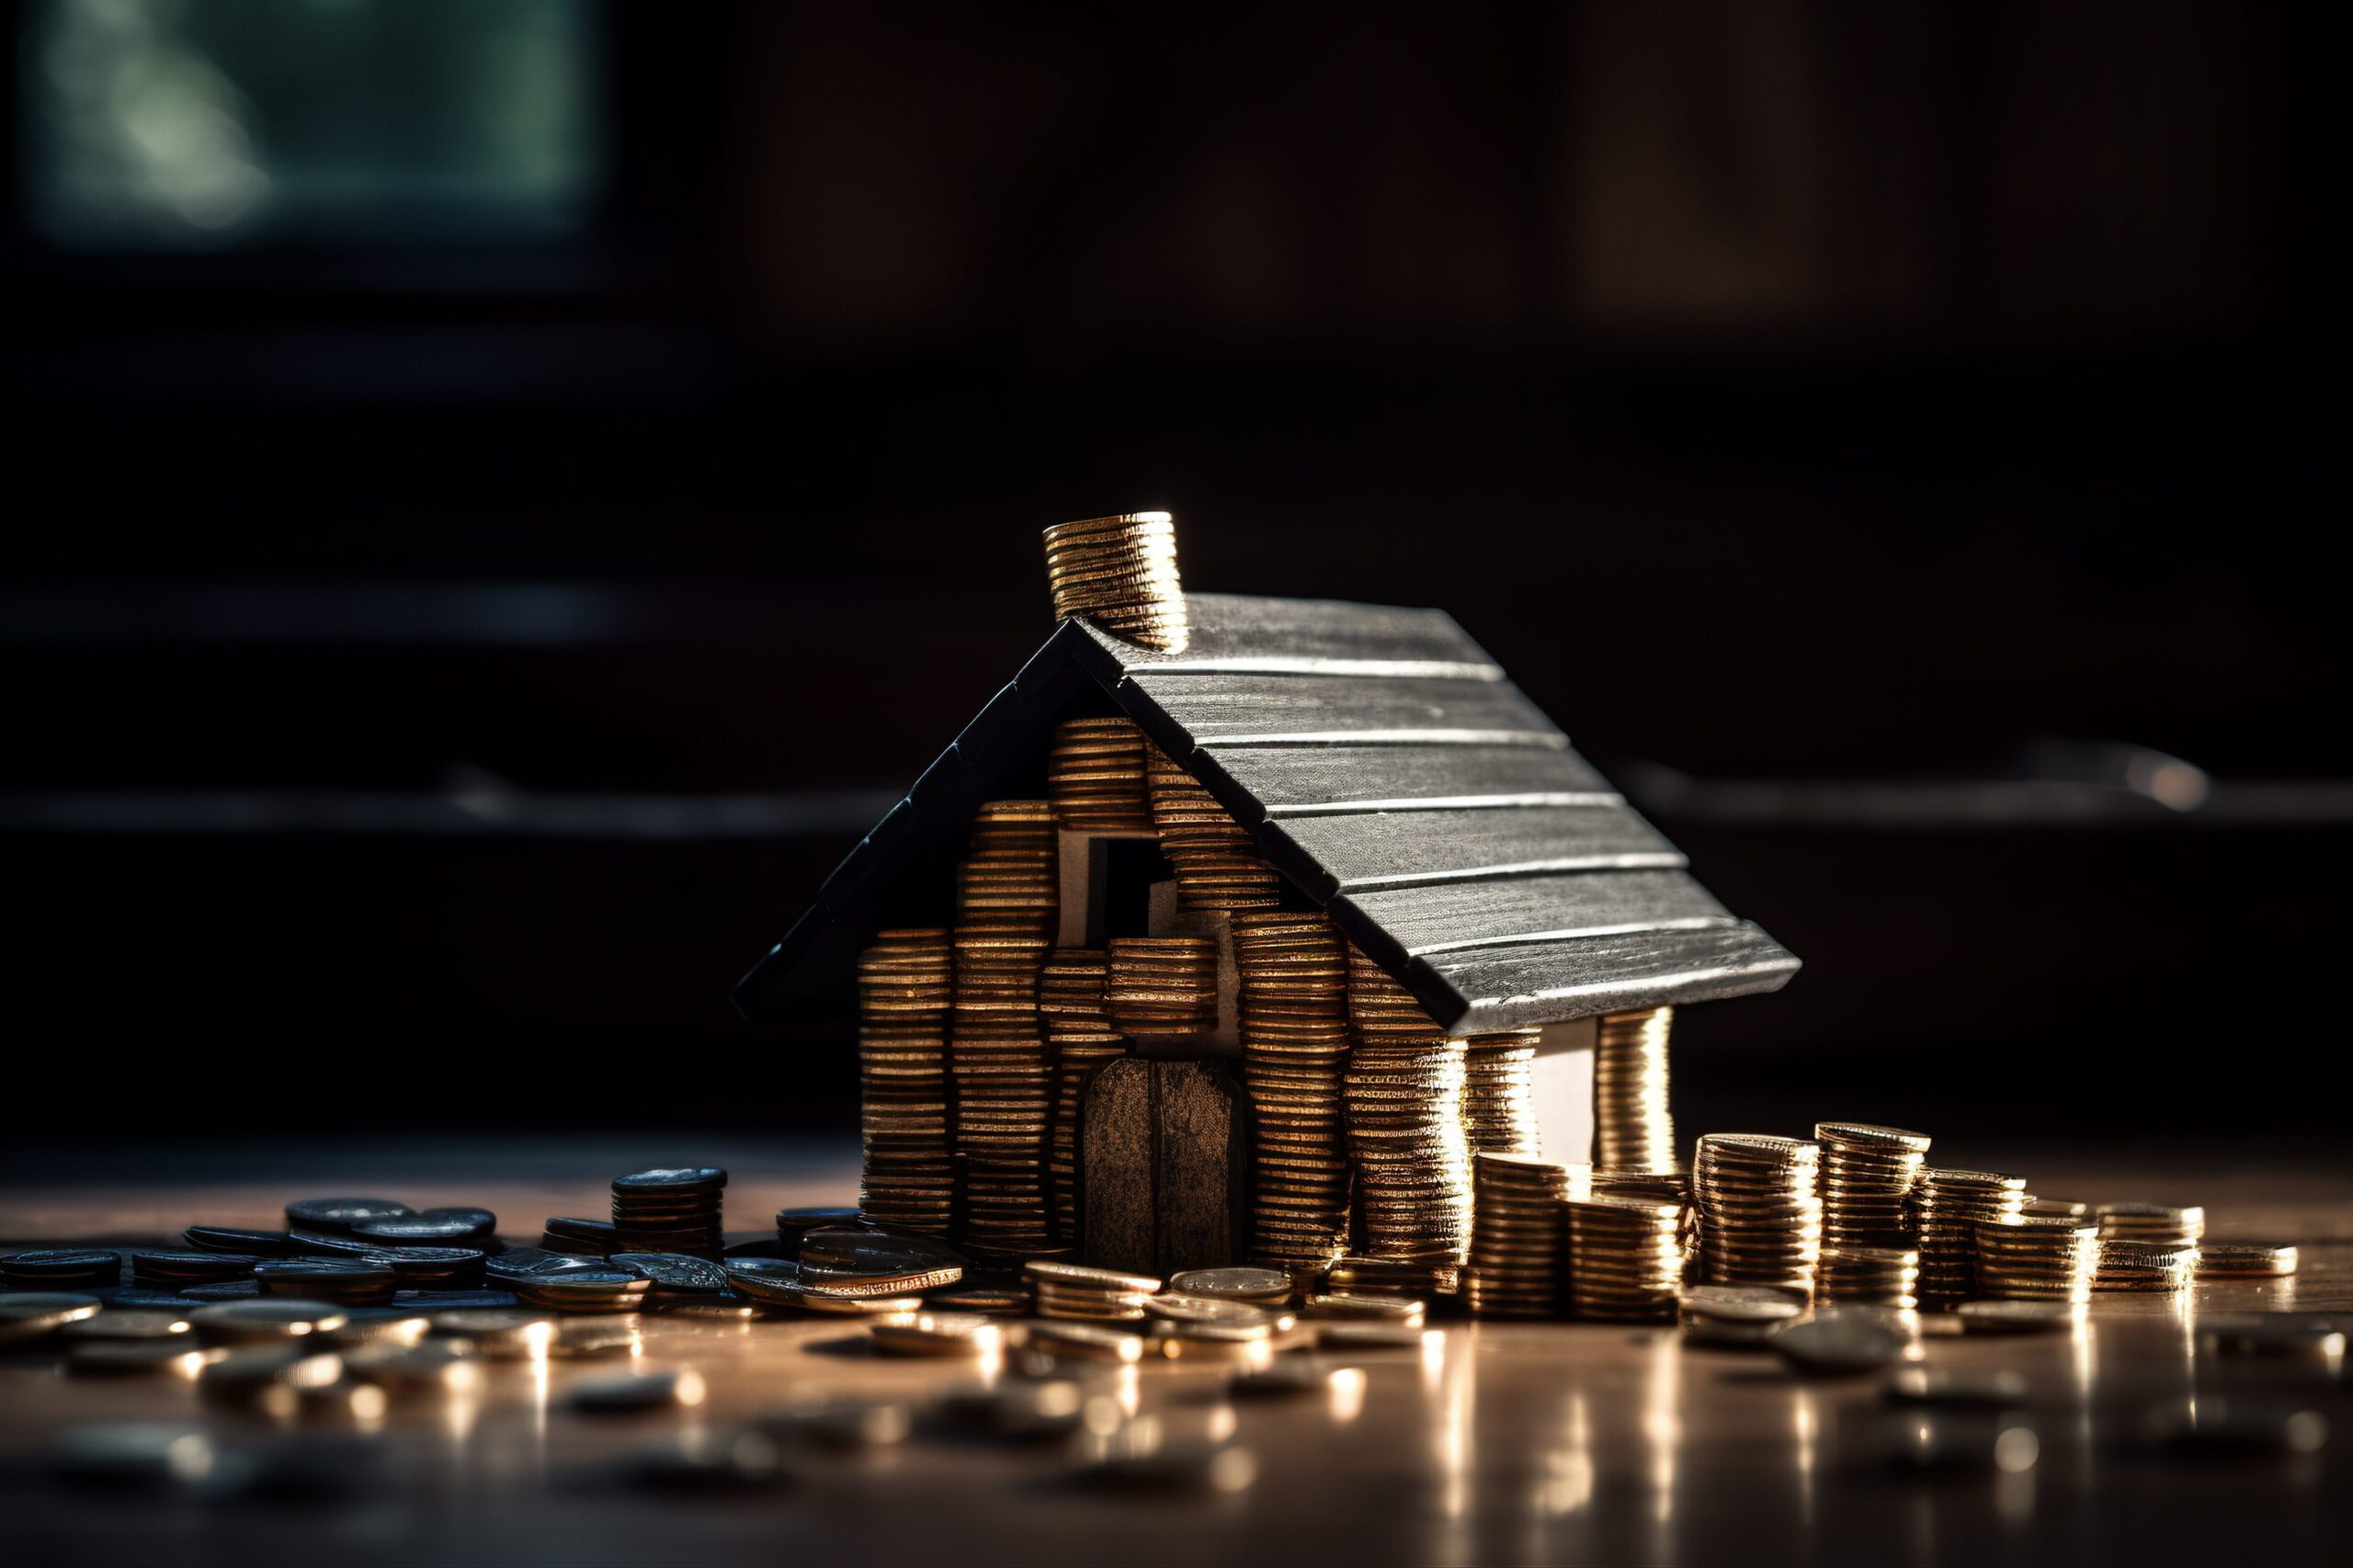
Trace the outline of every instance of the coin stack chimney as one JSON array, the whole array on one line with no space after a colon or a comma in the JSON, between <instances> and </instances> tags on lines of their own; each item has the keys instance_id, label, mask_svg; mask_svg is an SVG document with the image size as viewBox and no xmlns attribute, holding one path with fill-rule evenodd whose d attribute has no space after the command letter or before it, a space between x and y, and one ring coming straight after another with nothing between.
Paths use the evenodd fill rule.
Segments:
<instances>
[{"instance_id":1,"label":"coin stack chimney","mask_svg":"<svg viewBox=\"0 0 2353 1568\"><path fill-rule=\"evenodd\" d=\"M1173 516L1165 512L1139 512L1070 522L1045 528L1043 537L1050 585L1058 621L1084 616L1106 631L1147 648L1181 653L1189 642L1189 623L1177 566Z\"/></svg>"}]
</instances>

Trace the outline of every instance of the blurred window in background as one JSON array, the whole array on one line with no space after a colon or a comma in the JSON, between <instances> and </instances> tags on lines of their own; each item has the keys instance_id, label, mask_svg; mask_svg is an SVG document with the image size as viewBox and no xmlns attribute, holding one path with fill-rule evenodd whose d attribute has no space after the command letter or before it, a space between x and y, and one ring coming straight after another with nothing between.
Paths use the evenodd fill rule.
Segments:
<instances>
[{"instance_id":1,"label":"blurred window in background","mask_svg":"<svg viewBox=\"0 0 2353 1568\"><path fill-rule=\"evenodd\" d=\"M560 241L575 235L595 218L605 178L596 9L587 0L38 0L24 12L19 51L23 194L31 228L61 249L109 252L231 251L272 246L472 245Z\"/></svg>"}]
</instances>

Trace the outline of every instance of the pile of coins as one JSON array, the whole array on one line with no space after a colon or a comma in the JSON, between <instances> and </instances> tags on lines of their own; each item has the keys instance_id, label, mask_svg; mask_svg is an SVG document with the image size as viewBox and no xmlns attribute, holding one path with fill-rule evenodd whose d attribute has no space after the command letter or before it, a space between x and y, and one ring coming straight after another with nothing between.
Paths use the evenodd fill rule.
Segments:
<instances>
[{"instance_id":1,"label":"pile of coins","mask_svg":"<svg viewBox=\"0 0 2353 1568\"><path fill-rule=\"evenodd\" d=\"M861 1110L863 1155L860 1207L876 1223L932 1235L947 1235L952 1221L953 1178L950 1160L948 1058L949 1017L954 992L952 951L947 929L883 930L859 958Z\"/></svg>"},{"instance_id":2,"label":"pile of coins","mask_svg":"<svg viewBox=\"0 0 2353 1568\"><path fill-rule=\"evenodd\" d=\"M2054 1300L2081 1302L2088 1300L2099 1260L2098 1233L2094 1225L2070 1217L2037 1217L2029 1213L2005 1223L1981 1223L1976 1230L1974 1293L1983 1298Z\"/></svg>"},{"instance_id":3,"label":"pile of coins","mask_svg":"<svg viewBox=\"0 0 2353 1568\"><path fill-rule=\"evenodd\" d=\"M1745 1348L1763 1346L1779 1326L1799 1317L1807 1310L1804 1301L1790 1292L1764 1288L1687 1284L1678 1293L1678 1321L1683 1339L1689 1344Z\"/></svg>"},{"instance_id":4,"label":"pile of coins","mask_svg":"<svg viewBox=\"0 0 2353 1568\"><path fill-rule=\"evenodd\" d=\"M289 1298L304 1301L330 1301L342 1306L379 1306L390 1304L400 1284L391 1264L354 1257L265 1260L256 1266L254 1273L260 1295Z\"/></svg>"},{"instance_id":5,"label":"pile of coins","mask_svg":"<svg viewBox=\"0 0 2353 1568\"><path fill-rule=\"evenodd\" d=\"M1208 1036L1216 1028L1218 1006L1218 943L1209 937L1114 937L1109 945L1107 1001L1113 1023L1123 1034L1139 1039L1191 1038Z\"/></svg>"},{"instance_id":6,"label":"pile of coins","mask_svg":"<svg viewBox=\"0 0 2353 1568\"><path fill-rule=\"evenodd\" d=\"M1977 1227L1985 1224L2007 1224L2020 1218L2024 1197L2024 1178L1991 1173L1929 1168L1921 1171L1914 1194L1921 1267L1919 1294L1932 1307L1963 1300L1974 1294Z\"/></svg>"},{"instance_id":7,"label":"pile of coins","mask_svg":"<svg viewBox=\"0 0 2353 1568\"><path fill-rule=\"evenodd\" d=\"M674 1253L716 1260L723 1252L722 1196L728 1179L725 1170L709 1167L653 1169L618 1177L611 1184L612 1240L608 1251Z\"/></svg>"},{"instance_id":8,"label":"pile of coins","mask_svg":"<svg viewBox=\"0 0 2353 1568\"><path fill-rule=\"evenodd\" d=\"M1084 1099L1088 1084L1102 1066L1126 1053L1126 1039L1112 1024L1107 1003L1108 959L1101 950L1058 949L1047 960L1040 971L1038 1006L1045 1028L1055 1077L1055 1095L1046 1159L1054 1234L1074 1246L1082 1239L1079 1176Z\"/></svg>"},{"instance_id":9,"label":"pile of coins","mask_svg":"<svg viewBox=\"0 0 2353 1568\"><path fill-rule=\"evenodd\" d=\"M1586 1195L1568 1166L1522 1153L1483 1151L1473 1156L1474 1213L1469 1267L1463 1277L1463 1291L1468 1308L1476 1316L1545 1318L1558 1314L1567 1253L1562 1203Z\"/></svg>"},{"instance_id":10,"label":"pile of coins","mask_svg":"<svg viewBox=\"0 0 2353 1568\"><path fill-rule=\"evenodd\" d=\"M1917 1240L1910 1207L1911 1196L1931 1142L1927 1136L1893 1128L1854 1122L1817 1122L1813 1136L1821 1150L1821 1190L1826 1246L1913 1250Z\"/></svg>"},{"instance_id":11,"label":"pile of coins","mask_svg":"<svg viewBox=\"0 0 2353 1568\"><path fill-rule=\"evenodd\" d=\"M1048 792L1054 820L1063 828L1077 831L1150 834L1156 831L1146 787L1148 742L1133 722L1122 717L1073 719L1057 727L1048 758Z\"/></svg>"},{"instance_id":12,"label":"pile of coins","mask_svg":"<svg viewBox=\"0 0 2353 1568\"><path fill-rule=\"evenodd\" d=\"M1042 539L1056 619L1084 616L1114 636L1164 652L1181 653L1189 642L1189 620L1177 567L1173 518L1167 513L1143 512L1068 522L1045 528Z\"/></svg>"},{"instance_id":13,"label":"pile of coins","mask_svg":"<svg viewBox=\"0 0 2353 1568\"><path fill-rule=\"evenodd\" d=\"M1161 1289L1161 1280L1151 1277L1049 1260L1030 1260L1024 1269L1025 1278L1034 1291L1037 1313L1045 1318L1101 1322L1141 1321L1145 1315L1144 1300Z\"/></svg>"},{"instance_id":14,"label":"pile of coins","mask_svg":"<svg viewBox=\"0 0 2353 1568\"><path fill-rule=\"evenodd\" d=\"M1683 1209L1679 1204L1634 1199L1597 1197L1566 1199L1567 1271L1566 1292L1569 1315L1582 1320L1621 1322L1673 1322L1683 1276Z\"/></svg>"},{"instance_id":15,"label":"pile of coins","mask_svg":"<svg viewBox=\"0 0 2353 1568\"><path fill-rule=\"evenodd\" d=\"M38 1291L70 1291L97 1287L114 1287L121 1281L122 1259L112 1251L75 1248L50 1248L23 1251L0 1258L0 1278L12 1290Z\"/></svg>"},{"instance_id":16,"label":"pile of coins","mask_svg":"<svg viewBox=\"0 0 2353 1568\"><path fill-rule=\"evenodd\" d=\"M1595 1140L1594 1161L1597 1171L1659 1171L1677 1165L1674 1127L1669 1107L1668 1043L1673 1009L1660 1007L1602 1017L1597 1023L1594 1068Z\"/></svg>"},{"instance_id":17,"label":"pile of coins","mask_svg":"<svg viewBox=\"0 0 2353 1568\"><path fill-rule=\"evenodd\" d=\"M955 1148L963 1158L963 1239L975 1253L998 1257L1023 1256L1047 1246L1050 1241L1044 1165L1052 1088L1038 1004L1040 971L1049 948L1044 937L967 925L951 933L955 967L949 1051L955 1108Z\"/></svg>"},{"instance_id":18,"label":"pile of coins","mask_svg":"<svg viewBox=\"0 0 2353 1568\"><path fill-rule=\"evenodd\" d=\"M1052 808L1043 800L1011 800L984 802L977 812L966 860L958 867L956 916L959 926L1051 940L1056 930L1059 905L1057 848Z\"/></svg>"},{"instance_id":19,"label":"pile of coins","mask_svg":"<svg viewBox=\"0 0 2353 1568\"><path fill-rule=\"evenodd\" d=\"M1908 1311L1918 1307L1919 1254L1914 1249L1830 1244L1822 1247L1817 1263L1814 1295L1816 1301L1844 1304L1869 1305Z\"/></svg>"},{"instance_id":20,"label":"pile of coins","mask_svg":"<svg viewBox=\"0 0 2353 1568\"><path fill-rule=\"evenodd\" d=\"M1347 1250L1351 1176L1344 1134L1343 1075L1348 1054L1346 947L1330 917L1319 913L1257 911L1233 915L1232 933L1240 988L1238 1030L1244 1054L1243 1075L1252 1114L1253 1226L1249 1254L1254 1262L1292 1273L1320 1272Z\"/></svg>"},{"instance_id":21,"label":"pile of coins","mask_svg":"<svg viewBox=\"0 0 2353 1568\"><path fill-rule=\"evenodd\" d=\"M1472 1036L1466 1040L1466 1133L1473 1153L1495 1153L1536 1155L1542 1152L1536 1114L1533 1081L1536 1049L1541 1031L1530 1029Z\"/></svg>"},{"instance_id":22,"label":"pile of coins","mask_svg":"<svg viewBox=\"0 0 2353 1568\"><path fill-rule=\"evenodd\" d=\"M1822 1237L1821 1200L1818 1193L1819 1147L1812 1142L1762 1134L1708 1133L1697 1140L1692 1188L1699 1216L1699 1261L1706 1284L1772 1287L1811 1293Z\"/></svg>"},{"instance_id":23,"label":"pile of coins","mask_svg":"<svg viewBox=\"0 0 2353 1568\"><path fill-rule=\"evenodd\" d=\"M1180 904L1190 911L1228 911L1275 907L1279 903L1279 875L1258 854L1250 834L1193 777L1155 746L1147 761L1150 804L1162 851L1175 870Z\"/></svg>"}]
</instances>

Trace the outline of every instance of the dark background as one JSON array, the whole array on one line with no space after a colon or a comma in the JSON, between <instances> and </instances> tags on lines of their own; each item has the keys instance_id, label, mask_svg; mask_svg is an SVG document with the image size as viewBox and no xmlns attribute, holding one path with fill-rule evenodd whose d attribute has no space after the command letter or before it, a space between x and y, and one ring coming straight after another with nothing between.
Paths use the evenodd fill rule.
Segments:
<instances>
[{"instance_id":1,"label":"dark background","mask_svg":"<svg viewBox=\"0 0 2353 1568\"><path fill-rule=\"evenodd\" d=\"M213 61L198 118L147 126L100 74L95 136L211 200L175 158L225 114L256 167L291 170L312 146L397 174L474 110L440 79L573 71L565 201L353 185L305 216L292 173L243 209L59 199L74 0L7 11L18 57L9 93L3 832L15 921L0 1015L19 1099L143 1133L297 1126L847 1122L854 1064L838 1036L756 1036L727 994L860 833L1051 629L1036 529L1108 510L1174 508L1192 587L1446 607L1683 847L1715 892L1808 960L1786 993L1688 1013L1677 1053L1682 1127L1802 1127L1819 1113L1903 1121L1946 1137L2344 1137L2338 988L2353 847L2343 419L2342 28L2330 6L1760 4L1094 8L723 6L354 5L362 46L331 57L259 0L197 0L136 45ZM482 54L470 27L513 12L528 24Z\"/></svg>"}]
</instances>

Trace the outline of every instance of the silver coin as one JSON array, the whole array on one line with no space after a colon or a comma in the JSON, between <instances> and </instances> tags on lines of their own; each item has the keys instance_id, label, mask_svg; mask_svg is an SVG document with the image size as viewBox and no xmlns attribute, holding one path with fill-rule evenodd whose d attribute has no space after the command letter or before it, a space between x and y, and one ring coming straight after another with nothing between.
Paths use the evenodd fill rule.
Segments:
<instances>
[{"instance_id":1,"label":"silver coin","mask_svg":"<svg viewBox=\"0 0 2353 1568\"><path fill-rule=\"evenodd\" d=\"M223 1344L258 1343L298 1339L339 1329L348 1321L347 1309L334 1303L286 1296L217 1302L197 1310L189 1315L196 1336L208 1343Z\"/></svg>"},{"instance_id":2,"label":"silver coin","mask_svg":"<svg viewBox=\"0 0 2353 1568\"><path fill-rule=\"evenodd\" d=\"M631 1414L677 1405L699 1404L706 1391L700 1375L690 1369L644 1371L588 1380L574 1384L564 1395L570 1409L585 1414Z\"/></svg>"},{"instance_id":3,"label":"silver coin","mask_svg":"<svg viewBox=\"0 0 2353 1568\"><path fill-rule=\"evenodd\" d=\"M1768 1342L1793 1369L1804 1374L1824 1377L1855 1375L1883 1369L1902 1358L1911 1346L1908 1338L1889 1326L1843 1316L1790 1324L1773 1331Z\"/></svg>"}]
</instances>

